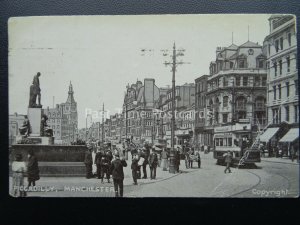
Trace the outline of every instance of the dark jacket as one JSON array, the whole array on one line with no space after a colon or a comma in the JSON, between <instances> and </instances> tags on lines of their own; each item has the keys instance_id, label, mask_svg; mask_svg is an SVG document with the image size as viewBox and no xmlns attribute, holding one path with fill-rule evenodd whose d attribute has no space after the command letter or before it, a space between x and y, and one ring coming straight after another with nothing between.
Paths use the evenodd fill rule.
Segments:
<instances>
[{"instance_id":1,"label":"dark jacket","mask_svg":"<svg viewBox=\"0 0 300 225\"><path fill-rule=\"evenodd\" d=\"M100 150L98 153L97 151L95 158L95 162L94 163L98 165L100 165L101 159L103 155L103 154Z\"/></svg>"},{"instance_id":2,"label":"dark jacket","mask_svg":"<svg viewBox=\"0 0 300 225\"><path fill-rule=\"evenodd\" d=\"M138 169L138 159L135 158L132 160L131 169L137 171Z\"/></svg>"},{"instance_id":3,"label":"dark jacket","mask_svg":"<svg viewBox=\"0 0 300 225\"><path fill-rule=\"evenodd\" d=\"M113 159L113 156L111 151L110 150L106 152L107 159L110 161Z\"/></svg>"},{"instance_id":4,"label":"dark jacket","mask_svg":"<svg viewBox=\"0 0 300 225\"><path fill-rule=\"evenodd\" d=\"M225 163L231 163L232 161L232 157L231 153L227 154L229 153L226 153L225 158Z\"/></svg>"},{"instance_id":5,"label":"dark jacket","mask_svg":"<svg viewBox=\"0 0 300 225\"><path fill-rule=\"evenodd\" d=\"M84 163L87 164L93 164L93 162L92 155L90 151L86 151L85 156Z\"/></svg>"},{"instance_id":6,"label":"dark jacket","mask_svg":"<svg viewBox=\"0 0 300 225\"><path fill-rule=\"evenodd\" d=\"M156 153L151 153L153 154L150 154L149 162L149 166L152 167L156 167L158 163L158 158Z\"/></svg>"},{"instance_id":7,"label":"dark jacket","mask_svg":"<svg viewBox=\"0 0 300 225\"><path fill-rule=\"evenodd\" d=\"M100 166L102 167L105 167L110 166L110 161L106 158L108 157L104 157L104 159L101 158L100 162Z\"/></svg>"},{"instance_id":8,"label":"dark jacket","mask_svg":"<svg viewBox=\"0 0 300 225\"><path fill-rule=\"evenodd\" d=\"M32 180L36 181L34 180L38 180L40 179L39 174L38 160L37 159L35 156L30 156L28 160L28 166L27 164L28 168L27 169L28 179Z\"/></svg>"},{"instance_id":9,"label":"dark jacket","mask_svg":"<svg viewBox=\"0 0 300 225\"><path fill-rule=\"evenodd\" d=\"M117 158L118 159L116 159L111 162L110 171L112 175L113 179L122 179L123 181L124 177L123 167L127 167L127 164L125 160L121 160Z\"/></svg>"}]
</instances>

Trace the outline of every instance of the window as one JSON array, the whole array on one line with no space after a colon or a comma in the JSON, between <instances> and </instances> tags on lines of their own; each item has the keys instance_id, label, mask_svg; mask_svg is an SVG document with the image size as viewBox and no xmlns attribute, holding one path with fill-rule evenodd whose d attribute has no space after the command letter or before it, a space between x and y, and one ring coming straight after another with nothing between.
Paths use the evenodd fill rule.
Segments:
<instances>
[{"instance_id":1,"label":"window","mask_svg":"<svg viewBox=\"0 0 300 225\"><path fill-rule=\"evenodd\" d=\"M287 72L290 72L290 57L288 57L286 58L287 68Z\"/></svg>"},{"instance_id":2,"label":"window","mask_svg":"<svg viewBox=\"0 0 300 225\"><path fill-rule=\"evenodd\" d=\"M275 76L277 76L277 63L275 62L273 63L274 71Z\"/></svg>"},{"instance_id":3,"label":"window","mask_svg":"<svg viewBox=\"0 0 300 225\"><path fill-rule=\"evenodd\" d=\"M296 80L294 81L295 85L295 95L298 95L298 80Z\"/></svg>"},{"instance_id":4,"label":"window","mask_svg":"<svg viewBox=\"0 0 300 225\"><path fill-rule=\"evenodd\" d=\"M285 107L286 117L286 121L289 121L289 106L287 106Z\"/></svg>"},{"instance_id":5,"label":"window","mask_svg":"<svg viewBox=\"0 0 300 225\"><path fill-rule=\"evenodd\" d=\"M276 39L275 44L276 54L279 50L279 40L277 40Z\"/></svg>"},{"instance_id":6,"label":"window","mask_svg":"<svg viewBox=\"0 0 300 225\"><path fill-rule=\"evenodd\" d=\"M278 88L279 99L281 99L281 83L280 85L279 83Z\"/></svg>"},{"instance_id":7,"label":"window","mask_svg":"<svg viewBox=\"0 0 300 225\"><path fill-rule=\"evenodd\" d=\"M245 68L245 60L244 59L240 59L239 62L239 68Z\"/></svg>"},{"instance_id":8,"label":"window","mask_svg":"<svg viewBox=\"0 0 300 225\"><path fill-rule=\"evenodd\" d=\"M234 64L233 62L230 62L230 69L232 69Z\"/></svg>"},{"instance_id":9,"label":"window","mask_svg":"<svg viewBox=\"0 0 300 225\"><path fill-rule=\"evenodd\" d=\"M227 77L222 78L225 80L223 80L224 84L223 86L226 87L228 86L228 81Z\"/></svg>"},{"instance_id":10,"label":"window","mask_svg":"<svg viewBox=\"0 0 300 225\"><path fill-rule=\"evenodd\" d=\"M268 44L268 52L270 56L270 54L271 44Z\"/></svg>"},{"instance_id":11,"label":"window","mask_svg":"<svg viewBox=\"0 0 300 225\"><path fill-rule=\"evenodd\" d=\"M223 114L223 123L227 123L228 121L228 114Z\"/></svg>"},{"instance_id":12,"label":"window","mask_svg":"<svg viewBox=\"0 0 300 225\"><path fill-rule=\"evenodd\" d=\"M241 78L240 77L236 77L236 86L240 86L240 82Z\"/></svg>"},{"instance_id":13,"label":"window","mask_svg":"<svg viewBox=\"0 0 300 225\"><path fill-rule=\"evenodd\" d=\"M219 141L220 146L223 146L223 138L220 138Z\"/></svg>"},{"instance_id":14,"label":"window","mask_svg":"<svg viewBox=\"0 0 300 225\"><path fill-rule=\"evenodd\" d=\"M223 107L228 107L228 98L229 100L228 96L224 96L223 99Z\"/></svg>"},{"instance_id":15,"label":"window","mask_svg":"<svg viewBox=\"0 0 300 225\"><path fill-rule=\"evenodd\" d=\"M288 98L289 96L289 82L286 82L286 94Z\"/></svg>"},{"instance_id":16,"label":"window","mask_svg":"<svg viewBox=\"0 0 300 225\"><path fill-rule=\"evenodd\" d=\"M243 79L243 86L247 86L248 84L248 77L244 76Z\"/></svg>"},{"instance_id":17,"label":"window","mask_svg":"<svg viewBox=\"0 0 300 225\"><path fill-rule=\"evenodd\" d=\"M265 60L261 59L260 58L258 67L260 68L264 68L264 61Z\"/></svg>"},{"instance_id":18,"label":"window","mask_svg":"<svg viewBox=\"0 0 300 225\"><path fill-rule=\"evenodd\" d=\"M276 86L273 86L274 100L276 100Z\"/></svg>"},{"instance_id":19,"label":"window","mask_svg":"<svg viewBox=\"0 0 300 225\"><path fill-rule=\"evenodd\" d=\"M290 48L291 45L291 33L288 33L288 42Z\"/></svg>"},{"instance_id":20,"label":"window","mask_svg":"<svg viewBox=\"0 0 300 225\"><path fill-rule=\"evenodd\" d=\"M260 86L260 77L256 76L255 78L254 85L255 86Z\"/></svg>"},{"instance_id":21,"label":"window","mask_svg":"<svg viewBox=\"0 0 300 225\"><path fill-rule=\"evenodd\" d=\"M267 77L263 77L262 80L262 86L266 86Z\"/></svg>"},{"instance_id":22,"label":"window","mask_svg":"<svg viewBox=\"0 0 300 225\"><path fill-rule=\"evenodd\" d=\"M219 146L219 138L217 138L215 139L216 143L216 146Z\"/></svg>"},{"instance_id":23,"label":"window","mask_svg":"<svg viewBox=\"0 0 300 225\"><path fill-rule=\"evenodd\" d=\"M279 63L279 74L282 75L282 60L280 60Z\"/></svg>"},{"instance_id":24,"label":"window","mask_svg":"<svg viewBox=\"0 0 300 225\"><path fill-rule=\"evenodd\" d=\"M273 117L273 123L276 124L280 123L280 118L281 114L280 116L280 111L277 107L277 109L272 109Z\"/></svg>"},{"instance_id":25,"label":"window","mask_svg":"<svg viewBox=\"0 0 300 225\"><path fill-rule=\"evenodd\" d=\"M280 49L283 50L283 38L281 36L280 41Z\"/></svg>"},{"instance_id":26,"label":"window","mask_svg":"<svg viewBox=\"0 0 300 225\"><path fill-rule=\"evenodd\" d=\"M228 138L228 146L232 146L232 138Z\"/></svg>"}]
</instances>

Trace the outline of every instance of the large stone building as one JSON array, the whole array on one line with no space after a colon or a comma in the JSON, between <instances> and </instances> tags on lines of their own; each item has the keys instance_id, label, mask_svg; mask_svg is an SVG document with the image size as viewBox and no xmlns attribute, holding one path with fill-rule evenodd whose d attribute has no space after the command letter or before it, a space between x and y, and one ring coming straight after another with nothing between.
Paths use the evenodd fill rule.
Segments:
<instances>
[{"instance_id":1,"label":"large stone building","mask_svg":"<svg viewBox=\"0 0 300 225\"><path fill-rule=\"evenodd\" d=\"M74 93L73 88L71 82L70 82L67 101L64 103L58 104L57 103L56 108L49 108L44 109L44 115L45 113L48 117L48 124L53 130L54 139L56 144L70 144L71 142L76 140L78 123L77 104L75 100L74 99Z\"/></svg>"},{"instance_id":2,"label":"large stone building","mask_svg":"<svg viewBox=\"0 0 300 225\"><path fill-rule=\"evenodd\" d=\"M195 135L194 137L195 143L202 143L206 145L212 144L209 139L210 136L205 133L205 128L204 130L205 125L206 103L207 81L208 75L204 75L194 80L196 81L195 82Z\"/></svg>"},{"instance_id":3,"label":"large stone building","mask_svg":"<svg viewBox=\"0 0 300 225\"><path fill-rule=\"evenodd\" d=\"M132 140L137 142L142 141L147 141L151 143L153 141L155 133L154 124L154 109L157 108L158 103L160 94L160 90L155 84L155 80L147 78L148 79L144 79L144 84L140 81L138 81L134 84L127 86L123 105L123 130L122 135L123 139L127 138L131 138Z\"/></svg>"},{"instance_id":4,"label":"large stone building","mask_svg":"<svg viewBox=\"0 0 300 225\"><path fill-rule=\"evenodd\" d=\"M194 108L193 108L195 101L195 84L186 84L179 86L175 86L175 140L174 144L181 144L185 141L190 141L193 137L193 131L194 133L193 127L184 127L182 122L187 123L187 117L184 117L185 113L189 113L193 114ZM157 133L162 134L162 137L170 142L171 138L171 123L172 113L171 115L172 107L172 89L168 89L166 93L161 95L158 107L161 112L163 112L163 116L161 116L160 120L157 124L159 125L159 129ZM188 121L192 120L194 124L194 114L191 120L189 117Z\"/></svg>"},{"instance_id":5,"label":"large stone building","mask_svg":"<svg viewBox=\"0 0 300 225\"><path fill-rule=\"evenodd\" d=\"M263 140L267 142L271 140L276 146L279 141L293 143L298 137L299 121L298 74L297 53L297 49L296 18L291 15L273 15L269 18L270 34L264 39L264 46L267 57L267 62L268 82L267 87L268 91L267 100L268 122L270 125L268 129L263 136ZM283 136L287 133L286 137Z\"/></svg>"},{"instance_id":6,"label":"large stone building","mask_svg":"<svg viewBox=\"0 0 300 225\"><path fill-rule=\"evenodd\" d=\"M213 147L213 135L217 132L220 139L225 138L227 143L227 135L234 133L236 139L240 141L244 138L253 139L257 136L257 129L263 129L266 125L266 85L267 79L266 62L266 58L261 45L248 41L239 46L233 44L228 47L217 47L216 52L216 60L210 63L210 74L207 78L206 105L207 112L205 114L206 118L204 131L207 135L206 143Z\"/></svg>"}]
</instances>

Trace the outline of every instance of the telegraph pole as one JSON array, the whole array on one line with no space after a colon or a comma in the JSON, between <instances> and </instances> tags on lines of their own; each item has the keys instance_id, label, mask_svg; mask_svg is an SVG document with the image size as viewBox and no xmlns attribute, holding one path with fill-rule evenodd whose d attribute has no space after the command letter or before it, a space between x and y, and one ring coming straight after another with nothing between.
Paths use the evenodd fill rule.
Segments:
<instances>
[{"instance_id":1,"label":"telegraph pole","mask_svg":"<svg viewBox=\"0 0 300 225\"><path fill-rule=\"evenodd\" d=\"M184 53L185 49L176 49L176 46L174 41L172 52L172 56L171 54L172 59L170 62L166 61L164 62L165 66L166 66L170 65L172 68L171 73L172 71L172 108L171 129L171 144L170 159L169 172L171 173L175 173L176 171L174 142L175 142L175 93L176 95L175 86L175 77L176 67L179 65L186 64L190 64L189 62L177 61L178 57L183 56L184 56ZM150 52L152 56L154 52L154 50L152 49L142 49L142 54L140 55L144 56L146 52ZM169 49L162 49L161 52L163 52L163 56L168 56Z\"/></svg>"},{"instance_id":2,"label":"telegraph pole","mask_svg":"<svg viewBox=\"0 0 300 225\"><path fill-rule=\"evenodd\" d=\"M176 50L176 46L174 41L173 47L172 60L171 62L167 62L163 63L167 66L167 65L171 65L172 69L172 109L171 128L171 142L170 161L169 172L172 173L176 173L176 172L175 153L174 145L175 139L175 94L176 94L175 87L175 74L177 65L188 64L190 63L179 61L178 63L177 58L179 56L183 56L184 49L178 50ZM163 55L167 55L166 53Z\"/></svg>"}]
</instances>

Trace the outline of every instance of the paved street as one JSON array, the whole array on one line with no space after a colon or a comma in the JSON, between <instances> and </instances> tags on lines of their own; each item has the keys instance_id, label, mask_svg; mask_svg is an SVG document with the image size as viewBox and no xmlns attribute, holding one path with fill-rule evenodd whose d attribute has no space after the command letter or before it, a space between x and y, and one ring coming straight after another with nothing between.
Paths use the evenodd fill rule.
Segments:
<instances>
[{"instance_id":1,"label":"paved street","mask_svg":"<svg viewBox=\"0 0 300 225\"><path fill-rule=\"evenodd\" d=\"M143 179L138 180L139 186L132 185L132 180L129 159L127 168L125 169L124 192L124 197L251 197L295 197L298 195L299 185L298 181L299 173L299 164L295 162L292 163L289 159L263 158L261 163L257 164L258 168L254 169L246 168L232 168L232 173L224 174L224 166L216 165L211 153L207 154L201 153L202 161L202 168L185 169L184 161L182 159L180 168L182 172L178 174L172 174L157 168L157 180ZM43 191L34 191L28 192L28 196L35 197L114 197L113 184L106 181L102 185L99 179L87 179L79 177L53 178L55 177L43 177L38 181L37 185L49 189L53 186L53 190L47 192Z\"/></svg>"}]
</instances>

